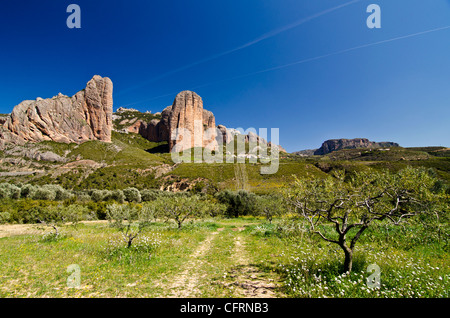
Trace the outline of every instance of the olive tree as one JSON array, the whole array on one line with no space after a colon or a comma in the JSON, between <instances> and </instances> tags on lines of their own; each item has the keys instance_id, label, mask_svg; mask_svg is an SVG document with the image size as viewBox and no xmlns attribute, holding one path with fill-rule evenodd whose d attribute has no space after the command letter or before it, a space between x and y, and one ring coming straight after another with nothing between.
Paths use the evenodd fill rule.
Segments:
<instances>
[{"instance_id":1,"label":"olive tree","mask_svg":"<svg viewBox=\"0 0 450 318\"><path fill-rule=\"evenodd\" d=\"M243 190L233 191L229 190L226 190L216 193L215 198L221 203L227 205L226 213L227 217L238 217L243 215L247 215L255 213L256 209L256 200L257 196L253 193Z\"/></svg>"},{"instance_id":2,"label":"olive tree","mask_svg":"<svg viewBox=\"0 0 450 318\"><path fill-rule=\"evenodd\" d=\"M166 219L170 219L176 222L178 229L181 229L183 223L189 218L193 218L201 216L205 211L205 202L201 200L196 196L174 196L170 198L160 198L154 201L155 208L158 216L166 217Z\"/></svg>"},{"instance_id":3,"label":"olive tree","mask_svg":"<svg viewBox=\"0 0 450 318\"><path fill-rule=\"evenodd\" d=\"M107 219L112 227L117 228L122 233L122 237L128 248L130 248L134 239L140 235L144 228L150 224L154 218L154 207L151 205L145 205L140 208L136 206L132 206L128 204L117 204L107 205Z\"/></svg>"},{"instance_id":4,"label":"olive tree","mask_svg":"<svg viewBox=\"0 0 450 318\"><path fill-rule=\"evenodd\" d=\"M338 172L333 176L323 179L301 179L295 178L295 182L286 194L287 200L308 223L310 231L324 240L338 245L344 251L344 272L351 272L354 251L357 242L363 233L377 221L387 220L396 225L419 214L434 213L442 208L442 195L432 191L437 180L424 169L405 168L397 173L383 172L357 172L346 181L344 172Z\"/></svg>"},{"instance_id":5,"label":"olive tree","mask_svg":"<svg viewBox=\"0 0 450 318\"><path fill-rule=\"evenodd\" d=\"M282 197L278 195L273 194L271 195L267 195L259 196L256 201L257 212L265 217L268 222L271 223L274 217L279 216L285 213L288 208L285 202Z\"/></svg>"},{"instance_id":6,"label":"olive tree","mask_svg":"<svg viewBox=\"0 0 450 318\"><path fill-rule=\"evenodd\" d=\"M139 190L133 187L130 187L125 189L124 188L123 192L126 201L131 202L141 202L141 195Z\"/></svg>"}]
</instances>

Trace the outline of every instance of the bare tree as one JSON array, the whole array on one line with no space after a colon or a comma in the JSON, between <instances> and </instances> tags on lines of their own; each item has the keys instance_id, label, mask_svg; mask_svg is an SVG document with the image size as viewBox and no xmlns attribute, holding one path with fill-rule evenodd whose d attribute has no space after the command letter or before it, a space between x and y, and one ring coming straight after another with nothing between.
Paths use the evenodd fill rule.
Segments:
<instances>
[{"instance_id":1,"label":"bare tree","mask_svg":"<svg viewBox=\"0 0 450 318\"><path fill-rule=\"evenodd\" d=\"M386 172L358 172L347 181L343 172L335 173L334 177L323 179L301 180L296 178L295 183L287 194L288 202L294 206L299 214L308 222L310 231L318 235L324 240L338 245L344 251L344 272L351 272L354 252L357 241L365 231L376 221L388 220L396 225L418 214L431 213L438 210L443 198L441 194L433 193L432 189L437 180L432 177L423 169L407 168L396 174Z\"/></svg>"},{"instance_id":2,"label":"bare tree","mask_svg":"<svg viewBox=\"0 0 450 318\"><path fill-rule=\"evenodd\" d=\"M128 248L130 248L134 239L140 235L144 228L148 226L154 218L154 209L152 205L145 205L140 209L131 206L127 204L119 205L121 204L112 204L107 207L107 218L111 225L116 228L122 233L122 237Z\"/></svg>"},{"instance_id":3,"label":"bare tree","mask_svg":"<svg viewBox=\"0 0 450 318\"><path fill-rule=\"evenodd\" d=\"M154 201L158 215L166 218L174 220L177 224L178 229L181 229L183 223L189 218L197 217L205 212L205 203L195 196L188 197L182 196L184 197L178 197L160 198Z\"/></svg>"},{"instance_id":4,"label":"bare tree","mask_svg":"<svg viewBox=\"0 0 450 318\"><path fill-rule=\"evenodd\" d=\"M287 212L287 208L285 202L283 201L281 196L272 194L273 195L267 195L261 196L257 198L257 212L265 217L268 222L271 223L274 217L279 216Z\"/></svg>"}]
</instances>

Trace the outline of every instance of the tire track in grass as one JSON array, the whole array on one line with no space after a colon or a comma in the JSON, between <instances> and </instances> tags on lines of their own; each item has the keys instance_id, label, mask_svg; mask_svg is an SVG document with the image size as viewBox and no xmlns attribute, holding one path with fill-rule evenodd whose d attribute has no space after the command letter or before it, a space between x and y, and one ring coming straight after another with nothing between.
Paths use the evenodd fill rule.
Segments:
<instances>
[{"instance_id":1,"label":"tire track in grass","mask_svg":"<svg viewBox=\"0 0 450 318\"><path fill-rule=\"evenodd\" d=\"M202 277L200 269L204 261L201 260L202 257L206 255L211 248L212 242L219 232L217 231L210 234L200 245L191 256L191 260L186 263L183 268L182 272L173 278L172 282L164 288L170 291L167 297L184 298L189 298L198 297L200 294L199 286L199 282Z\"/></svg>"},{"instance_id":2,"label":"tire track in grass","mask_svg":"<svg viewBox=\"0 0 450 318\"><path fill-rule=\"evenodd\" d=\"M235 297L254 298L276 298L277 296L276 290L280 288L279 287L274 278L268 278L266 274L261 272L257 266L251 264L249 256L245 246L245 242L242 236L238 234L235 238L234 261L236 264L231 270L229 277L233 281L230 283L223 283L227 287L234 285L236 294Z\"/></svg>"}]
</instances>

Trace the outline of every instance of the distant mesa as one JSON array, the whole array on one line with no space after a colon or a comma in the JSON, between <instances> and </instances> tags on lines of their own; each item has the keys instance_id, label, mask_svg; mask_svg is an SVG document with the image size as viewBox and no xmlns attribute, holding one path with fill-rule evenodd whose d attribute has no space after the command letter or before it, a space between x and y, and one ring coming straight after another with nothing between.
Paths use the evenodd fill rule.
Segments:
<instances>
[{"instance_id":1,"label":"distant mesa","mask_svg":"<svg viewBox=\"0 0 450 318\"><path fill-rule=\"evenodd\" d=\"M100 140L106 142L111 142L113 98L112 99L113 87L112 80L96 75L87 83L86 88L71 97L66 96L60 93L52 98L45 99L27 100L14 107L10 115L4 118L0 131L0 145L11 143L21 144L27 142L51 141L69 143L80 143L90 140Z\"/></svg>"},{"instance_id":2,"label":"distant mesa","mask_svg":"<svg viewBox=\"0 0 450 318\"><path fill-rule=\"evenodd\" d=\"M312 149L299 151L294 153L295 154L303 156L321 155L325 155L330 153L334 151L345 149L357 149L361 148L370 149L384 148L395 147L399 147L399 144L392 142L376 142L370 141L365 138L356 138L354 139L333 139L325 141L319 149Z\"/></svg>"}]
</instances>

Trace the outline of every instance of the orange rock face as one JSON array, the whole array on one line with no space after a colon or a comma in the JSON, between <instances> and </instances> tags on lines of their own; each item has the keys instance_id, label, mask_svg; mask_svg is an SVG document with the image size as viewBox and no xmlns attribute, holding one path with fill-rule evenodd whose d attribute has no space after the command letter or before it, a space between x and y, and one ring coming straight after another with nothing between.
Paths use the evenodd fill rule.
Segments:
<instances>
[{"instance_id":1,"label":"orange rock face","mask_svg":"<svg viewBox=\"0 0 450 318\"><path fill-rule=\"evenodd\" d=\"M3 143L8 142L27 141L36 142L49 140L68 143L74 142L79 143L91 140L111 141L113 98L112 100L113 84L109 78L96 75L87 84L86 88L71 97L60 94L52 98L46 99L39 98L33 101L24 101L15 107L10 115L3 124L0 136Z\"/></svg>"},{"instance_id":2,"label":"orange rock face","mask_svg":"<svg viewBox=\"0 0 450 318\"><path fill-rule=\"evenodd\" d=\"M183 150L195 147L206 147L210 148L215 146L215 134L211 134L208 140L204 140L205 134L205 130L211 128L215 129L215 119L212 113L203 109L203 102L200 96L193 92L189 91L183 91L177 95L172 106L169 118L169 130L170 134L169 147L170 151L183 151ZM174 138L174 134L178 131L177 138Z\"/></svg>"}]
</instances>

